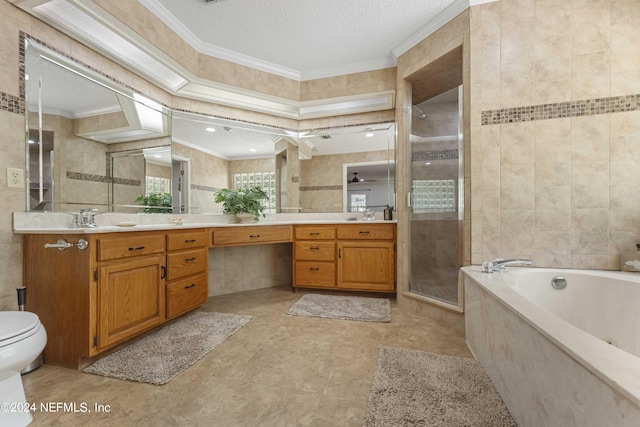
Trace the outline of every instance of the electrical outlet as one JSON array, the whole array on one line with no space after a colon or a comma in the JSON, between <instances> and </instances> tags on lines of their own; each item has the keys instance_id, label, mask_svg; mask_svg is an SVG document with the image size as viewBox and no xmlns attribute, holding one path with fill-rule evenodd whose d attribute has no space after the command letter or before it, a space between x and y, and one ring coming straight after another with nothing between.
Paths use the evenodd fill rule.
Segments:
<instances>
[{"instance_id":1,"label":"electrical outlet","mask_svg":"<svg viewBox=\"0 0 640 427\"><path fill-rule=\"evenodd\" d=\"M7 168L7 186L10 188L24 188L25 185L24 180L24 173L23 169L11 168Z\"/></svg>"}]
</instances>

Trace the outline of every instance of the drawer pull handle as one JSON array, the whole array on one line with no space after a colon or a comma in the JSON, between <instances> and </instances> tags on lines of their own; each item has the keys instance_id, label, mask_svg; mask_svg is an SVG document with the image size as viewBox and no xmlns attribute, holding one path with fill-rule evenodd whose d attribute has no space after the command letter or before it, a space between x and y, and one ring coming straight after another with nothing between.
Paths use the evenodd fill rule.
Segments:
<instances>
[{"instance_id":1,"label":"drawer pull handle","mask_svg":"<svg viewBox=\"0 0 640 427\"><path fill-rule=\"evenodd\" d=\"M360 231L359 234L370 234L370 231Z\"/></svg>"},{"instance_id":2,"label":"drawer pull handle","mask_svg":"<svg viewBox=\"0 0 640 427\"><path fill-rule=\"evenodd\" d=\"M138 247L129 247L128 250L130 251L141 250L145 248L145 246L140 246Z\"/></svg>"},{"instance_id":3,"label":"drawer pull handle","mask_svg":"<svg viewBox=\"0 0 640 427\"><path fill-rule=\"evenodd\" d=\"M165 266L161 266L161 279L165 279L167 275L167 270Z\"/></svg>"},{"instance_id":4,"label":"drawer pull handle","mask_svg":"<svg viewBox=\"0 0 640 427\"><path fill-rule=\"evenodd\" d=\"M184 289L187 289L195 287L196 285L195 283L191 283L193 284L184 287Z\"/></svg>"},{"instance_id":5,"label":"drawer pull handle","mask_svg":"<svg viewBox=\"0 0 640 427\"><path fill-rule=\"evenodd\" d=\"M314 236L320 235L320 232L310 232L309 235Z\"/></svg>"},{"instance_id":6,"label":"drawer pull handle","mask_svg":"<svg viewBox=\"0 0 640 427\"><path fill-rule=\"evenodd\" d=\"M256 235L249 235L249 238L258 238L261 236L258 234Z\"/></svg>"},{"instance_id":7,"label":"drawer pull handle","mask_svg":"<svg viewBox=\"0 0 640 427\"><path fill-rule=\"evenodd\" d=\"M311 251L315 251L321 249L318 247L311 247L309 248Z\"/></svg>"},{"instance_id":8,"label":"drawer pull handle","mask_svg":"<svg viewBox=\"0 0 640 427\"><path fill-rule=\"evenodd\" d=\"M190 258L186 258L185 261L188 262L193 261L197 259L196 257L192 257Z\"/></svg>"},{"instance_id":9,"label":"drawer pull handle","mask_svg":"<svg viewBox=\"0 0 640 427\"><path fill-rule=\"evenodd\" d=\"M183 242L187 243L191 243L196 242L196 239L188 239Z\"/></svg>"},{"instance_id":10,"label":"drawer pull handle","mask_svg":"<svg viewBox=\"0 0 640 427\"><path fill-rule=\"evenodd\" d=\"M310 267L310 270L313 271L318 271L321 269L318 267Z\"/></svg>"}]
</instances>

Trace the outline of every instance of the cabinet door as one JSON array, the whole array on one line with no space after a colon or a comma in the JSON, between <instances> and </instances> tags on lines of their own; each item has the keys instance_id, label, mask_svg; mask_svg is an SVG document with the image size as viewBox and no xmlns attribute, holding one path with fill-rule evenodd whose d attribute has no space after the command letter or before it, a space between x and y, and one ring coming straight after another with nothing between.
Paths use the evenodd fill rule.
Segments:
<instances>
[{"instance_id":1,"label":"cabinet door","mask_svg":"<svg viewBox=\"0 0 640 427\"><path fill-rule=\"evenodd\" d=\"M350 241L338 243L338 272L337 287L346 289L380 291L394 291L395 281L394 242L388 242Z\"/></svg>"},{"instance_id":2,"label":"cabinet door","mask_svg":"<svg viewBox=\"0 0 640 427\"><path fill-rule=\"evenodd\" d=\"M98 348L103 349L162 323L165 319L165 293L163 268L164 256L160 255L154 255L100 266L100 276L98 286L99 301L98 306Z\"/></svg>"}]
</instances>

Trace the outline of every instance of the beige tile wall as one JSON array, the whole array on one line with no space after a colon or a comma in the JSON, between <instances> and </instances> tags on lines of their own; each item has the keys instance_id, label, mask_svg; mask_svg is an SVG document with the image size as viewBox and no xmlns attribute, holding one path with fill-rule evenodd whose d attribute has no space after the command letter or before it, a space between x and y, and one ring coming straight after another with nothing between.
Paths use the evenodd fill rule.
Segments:
<instances>
[{"instance_id":1,"label":"beige tile wall","mask_svg":"<svg viewBox=\"0 0 640 427\"><path fill-rule=\"evenodd\" d=\"M640 111L610 112L604 108L600 114L581 116L572 114L552 119L481 125L479 116L483 111L640 94L640 31L640 3L636 0L611 0L559 2L552 0L503 0L472 8L472 45L481 55L471 55L472 83L471 98L478 101L472 106L472 156L471 167L472 189L472 262L477 263L497 257L523 257L533 259L536 266L608 269L619 269L619 252L635 250L635 242L640 241L639 194L634 189L640 181Z\"/></svg>"},{"instance_id":2,"label":"beige tile wall","mask_svg":"<svg viewBox=\"0 0 640 427\"><path fill-rule=\"evenodd\" d=\"M290 244L272 244L270 245L262 245L218 248L210 249L209 254L209 295L212 296L243 291L292 284L292 249Z\"/></svg>"}]
</instances>

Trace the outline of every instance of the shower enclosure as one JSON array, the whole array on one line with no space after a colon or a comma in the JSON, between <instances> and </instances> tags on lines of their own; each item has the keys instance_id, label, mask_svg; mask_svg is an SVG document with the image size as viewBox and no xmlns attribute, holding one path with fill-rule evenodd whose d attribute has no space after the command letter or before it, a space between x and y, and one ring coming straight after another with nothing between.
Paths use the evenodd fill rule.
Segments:
<instances>
[{"instance_id":1,"label":"shower enclosure","mask_svg":"<svg viewBox=\"0 0 640 427\"><path fill-rule=\"evenodd\" d=\"M462 264L463 178L462 103L462 86L461 86L412 107L410 140L411 150L411 180L412 188L410 202L411 268L409 288L411 293L427 298L439 304L462 308L462 288L459 284L458 271Z\"/></svg>"}]
</instances>

